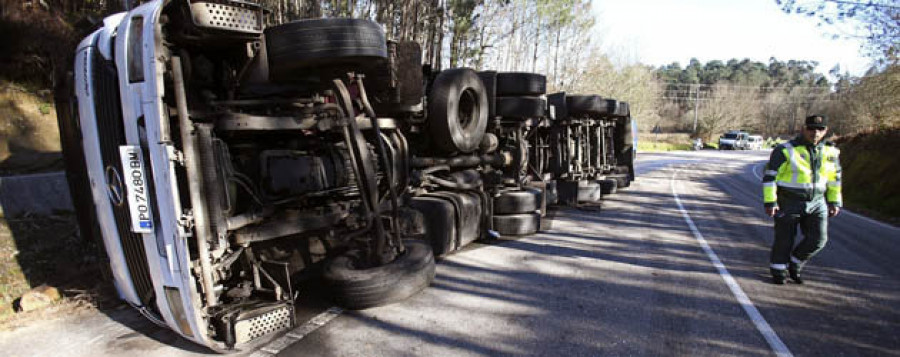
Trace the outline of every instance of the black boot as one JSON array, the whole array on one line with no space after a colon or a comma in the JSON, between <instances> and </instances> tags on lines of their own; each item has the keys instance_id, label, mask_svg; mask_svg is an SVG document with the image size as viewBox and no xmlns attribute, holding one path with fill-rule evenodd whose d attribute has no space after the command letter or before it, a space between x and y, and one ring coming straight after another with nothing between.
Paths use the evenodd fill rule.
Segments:
<instances>
[{"instance_id":1,"label":"black boot","mask_svg":"<svg viewBox=\"0 0 900 357\"><path fill-rule=\"evenodd\" d=\"M800 265L793 262L791 262L788 270L790 278L796 283L799 284L803 284L804 282L800 275L801 267Z\"/></svg>"},{"instance_id":2,"label":"black boot","mask_svg":"<svg viewBox=\"0 0 900 357\"><path fill-rule=\"evenodd\" d=\"M773 279L773 283L778 285L782 285L785 284L786 279L787 275L785 270L770 268L770 271Z\"/></svg>"}]
</instances>

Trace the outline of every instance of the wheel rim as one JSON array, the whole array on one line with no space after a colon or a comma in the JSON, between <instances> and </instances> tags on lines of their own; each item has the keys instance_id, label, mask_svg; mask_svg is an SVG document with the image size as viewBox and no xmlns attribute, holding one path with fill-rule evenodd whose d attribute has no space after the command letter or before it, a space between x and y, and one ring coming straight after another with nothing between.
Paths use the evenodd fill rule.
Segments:
<instances>
[{"instance_id":1,"label":"wheel rim","mask_svg":"<svg viewBox=\"0 0 900 357\"><path fill-rule=\"evenodd\" d=\"M467 88L460 94L459 103L457 111L457 117L459 125L465 132L472 124L476 122L479 112L479 105L477 93L471 88Z\"/></svg>"}]
</instances>

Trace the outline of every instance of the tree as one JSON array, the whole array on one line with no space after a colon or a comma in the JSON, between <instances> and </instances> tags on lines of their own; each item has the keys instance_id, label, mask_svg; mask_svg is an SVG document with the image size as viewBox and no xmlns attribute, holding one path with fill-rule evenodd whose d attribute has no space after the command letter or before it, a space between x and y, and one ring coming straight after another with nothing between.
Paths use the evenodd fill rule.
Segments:
<instances>
[{"instance_id":1,"label":"tree","mask_svg":"<svg viewBox=\"0 0 900 357\"><path fill-rule=\"evenodd\" d=\"M865 48L870 56L884 63L891 63L896 64L900 55L900 5L894 0L774 0L784 12L818 18L820 25L833 26L850 23L855 29L856 33L848 35L854 37L862 37L866 42Z\"/></svg>"},{"instance_id":2,"label":"tree","mask_svg":"<svg viewBox=\"0 0 900 357\"><path fill-rule=\"evenodd\" d=\"M638 64L619 67L613 65L608 56L595 49L589 56L586 67L580 73L579 80L573 82L563 89L570 93L598 94L602 96L628 102L632 117L639 118L639 124L644 128L650 128L659 122L659 114L657 109L660 105L660 95L662 88L653 78L653 68Z\"/></svg>"},{"instance_id":3,"label":"tree","mask_svg":"<svg viewBox=\"0 0 900 357\"><path fill-rule=\"evenodd\" d=\"M726 84L720 84L715 86L701 98L701 103L698 107L698 135L708 141L727 130L732 129L743 129L750 130L759 128L759 122L757 121L759 108L757 101L746 96L747 91L739 87ZM686 117L693 118L693 113L689 112Z\"/></svg>"},{"instance_id":4,"label":"tree","mask_svg":"<svg viewBox=\"0 0 900 357\"><path fill-rule=\"evenodd\" d=\"M871 128L886 128L900 126L900 65L893 65L878 73L873 73L860 79L851 91L847 103L851 110L852 115L859 117L864 124L869 124Z\"/></svg>"}]
</instances>

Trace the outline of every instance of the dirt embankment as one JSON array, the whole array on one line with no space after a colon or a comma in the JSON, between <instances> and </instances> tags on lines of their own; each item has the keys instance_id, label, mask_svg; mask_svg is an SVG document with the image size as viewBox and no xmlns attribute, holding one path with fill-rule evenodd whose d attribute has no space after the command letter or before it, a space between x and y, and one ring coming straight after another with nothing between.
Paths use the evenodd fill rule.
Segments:
<instances>
[{"instance_id":1,"label":"dirt embankment","mask_svg":"<svg viewBox=\"0 0 900 357\"><path fill-rule=\"evenodd\" d=\"M0 81L0 175L8 175L63 170L60 151L59 135L55 109L52 102L52 96L47 90L40 93L33 93L20 86L10 82Z\"/></svg>"},{"instance_id":2,"label":"dirt embankment","mask_svg":"<svg viewBox=\"0 0 900 357\"><path fill-rule=\"evenodd\" d=\"M900 145L900 128L892 128L842 137L835 141L842 152L840 159L843 170L843 175L842 179L844 200L849 207L867 212L896 224L900 222L900 177L896 174L900 165L900 156L897 152Z\"/></svg>"}]
</instances>

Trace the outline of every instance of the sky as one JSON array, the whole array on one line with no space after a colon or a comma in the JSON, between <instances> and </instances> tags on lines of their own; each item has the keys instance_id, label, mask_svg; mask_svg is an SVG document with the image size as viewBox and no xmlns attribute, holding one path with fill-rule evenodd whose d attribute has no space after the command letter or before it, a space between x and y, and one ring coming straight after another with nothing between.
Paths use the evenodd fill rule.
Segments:
<instances>
[{"instance_id":1,"label":"sky","mask_svg":"<svg viewBox=\"0 0 900 357\"><path fill-rule=\"evenodd\" d=\"M774 0L594 0L592 9L597 19L596 31L603 49L616 60L630 63L637 62L657 66L678 62L684 67L695 57L702 63L713 60L745 59L768 63L771 56L781 61L795 60L818 61L817 71L826 74L838 63L842 71L861 76L869 67L872 62L861 54L858 40L831 39L827 28L817 27L815 19L782 12Z\"/></svg>"}]
</instances>

